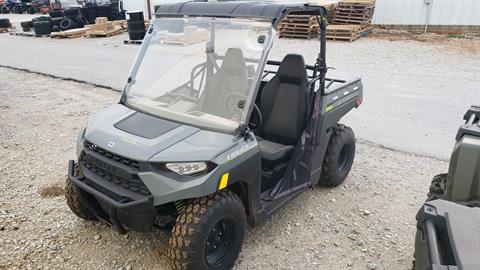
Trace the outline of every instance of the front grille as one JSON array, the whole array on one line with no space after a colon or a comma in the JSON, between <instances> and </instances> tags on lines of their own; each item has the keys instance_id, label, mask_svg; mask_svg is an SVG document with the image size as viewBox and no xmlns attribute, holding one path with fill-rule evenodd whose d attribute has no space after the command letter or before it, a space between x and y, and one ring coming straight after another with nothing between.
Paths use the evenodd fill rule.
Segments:
<instances>
[{"instance_id":1,"label":"front grille","mask_svg":"<svg viewBox=\"0 0 480 270\"><path fill-rule=\"evenodd\" d=\"M90 142L86 141L85 142L85 148L111 160L112 160L127 166L136 171L139 171L139 162L123 157L105 150Z\"/></svg>"},{"instance_id":2,"label":"front grille","mask_svg":"<svg viewBox=\"0 0 480 270\"><path fill-rule=\"evenodd\" d=\"M81 154L79 161L86 169L103 179L108 181L127 190L129 190L141 195L152 195L148 189L140 178L136 174L134 175L129 174L127 171L109 165L95 157L87 152L87 154L84 150Z\"/></svg>"}]
</instances>

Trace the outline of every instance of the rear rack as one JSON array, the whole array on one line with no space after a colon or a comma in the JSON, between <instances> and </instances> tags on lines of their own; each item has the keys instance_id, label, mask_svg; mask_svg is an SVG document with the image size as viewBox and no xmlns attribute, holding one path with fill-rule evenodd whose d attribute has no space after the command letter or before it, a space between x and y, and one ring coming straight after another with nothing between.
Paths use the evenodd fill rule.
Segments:
<instances>
[{"instance_id":1,"label":"rear rack","mask_svg":"<svg viewBox=\"0 0 480 270\"><path fill-rule=\"evenodd\" d=\"M325 94L331 93L350 85L355 84L360 82L360 79L355 77L353 78L345 79L329 78L325 78L326 83L325 88ZM312 87L312 85L318 82L321 76L315 76L313 75L315 71L315 66L310 65L306 65L306 69L312 73L308 75L309 83L308 87ZM269 70L265 70L261 80L268 78L267 77L275 75L278 71ZM272 60L268 60L266 65L275 66L280 66L281 61Z\"/></svg>"}]
</instances>

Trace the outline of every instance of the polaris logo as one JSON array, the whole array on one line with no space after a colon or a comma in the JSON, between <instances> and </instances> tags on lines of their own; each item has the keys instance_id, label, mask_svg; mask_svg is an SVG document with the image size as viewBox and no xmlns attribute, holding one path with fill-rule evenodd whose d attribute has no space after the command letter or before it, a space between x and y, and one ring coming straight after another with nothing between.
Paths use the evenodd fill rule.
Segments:
<instances>
[{"instance_id":1,"label":"polaris logo","mask_svg":"<svg viewBox=\"0 0 480 270\"><path fill-rule=\"evenodd\" d=\"M116 143L112 141L108 143L108 145L111 149L112 148L116 145Z\"/></svg>"}]
</instances>

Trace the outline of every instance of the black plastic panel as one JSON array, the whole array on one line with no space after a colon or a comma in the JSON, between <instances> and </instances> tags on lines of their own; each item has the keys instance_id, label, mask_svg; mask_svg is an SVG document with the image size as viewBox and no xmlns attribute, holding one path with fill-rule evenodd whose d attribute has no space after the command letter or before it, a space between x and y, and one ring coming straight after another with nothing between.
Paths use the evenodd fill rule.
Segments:
<instances>
[{"instance_id":1,"label":"black plastic panel","mask_svg":"<svg viewBox=\"0 0 480 270\"><path fill-rule=\"evenodd\" d=\"M142 113L137 112L115 124L116 128L128 133L141 137L148 139L153 139L158 137L182 125L172 122L159 118Z\"/></svg>"}]
</instances>

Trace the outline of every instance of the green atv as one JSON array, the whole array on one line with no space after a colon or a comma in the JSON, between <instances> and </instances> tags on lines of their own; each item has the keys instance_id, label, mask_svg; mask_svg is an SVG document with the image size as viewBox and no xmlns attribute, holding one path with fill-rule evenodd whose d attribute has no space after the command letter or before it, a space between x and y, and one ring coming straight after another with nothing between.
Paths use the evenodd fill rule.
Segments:
<instances>
[{"instance_id":1,"label":"green atv","mask_svg":"<svg viewBox=\"0 0 480 270\"><path fill-rule=\"evenodd\" d=\"M288 5L247 2L189 2L159 6L143 42L119 102L92 116L77 140L78 161L70 161L66 188L67 202L73 213L86 220L102 220L121 233L129 231L148 232L156 228L165 228L172 231L168 254L175 269L231 269L241 249L247 222L256 225L310 187L318 184L333 187L342 183L349 174L355 156L355 136L351 129L338 123L343 116L362 103L363 87L359 78L326 78L326 24L324 7L312 5ZM279 22L290 13L317 17L321 29L320 50L314 65L306 65L302 55L288 54L280 61L268 59Z\"/></svg>"},{"instance_id":2,"label":"green atv","mask_svg":"<svg viewBox=\"0 0 480 270\"><path fill-rule=\"evenodd\" d=\"M456 139L456 143L451 158L448 174L441 174L434 177L429 192L427 201L417 214L417 229L415 245L415 254L414 269L419 270L429 269L462 270L480 270L480 120L480 106L472 106L464 116L465 124L460 127Z\"/></svg>"}]
</instances>

